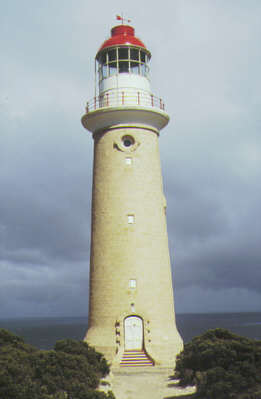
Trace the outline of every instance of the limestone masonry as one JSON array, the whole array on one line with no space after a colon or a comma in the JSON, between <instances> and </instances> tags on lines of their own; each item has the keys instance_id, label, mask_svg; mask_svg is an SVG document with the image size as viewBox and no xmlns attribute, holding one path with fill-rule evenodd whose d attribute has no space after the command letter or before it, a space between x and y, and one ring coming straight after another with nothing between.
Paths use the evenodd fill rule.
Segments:
<instances>
[{"instance_id":1,"label":"limestone masonry","mask_svg":"<svg viewBox=\"0 0 261 399\"><path fill-rule=\"evenodd\" d=\"M90 277L89 323L85 340L104 354L115 369L124 367L127 372L134 367L173 367L175 357L182 349L182 340L176 328L171 271L166 223L166 201L163 191L161 170L158 145L159 131L167 124L169 119L162 100L154 96L150 89L149 70L150 53L145 46L134 34L134 29L130 26L122 24L112 29L110 38L103 43L96 56L97 71L95 78L97 82L99 93L86 107L86 112L82 119L83 126L93 133L94 148Z\"/></svg>"}]
</instances>

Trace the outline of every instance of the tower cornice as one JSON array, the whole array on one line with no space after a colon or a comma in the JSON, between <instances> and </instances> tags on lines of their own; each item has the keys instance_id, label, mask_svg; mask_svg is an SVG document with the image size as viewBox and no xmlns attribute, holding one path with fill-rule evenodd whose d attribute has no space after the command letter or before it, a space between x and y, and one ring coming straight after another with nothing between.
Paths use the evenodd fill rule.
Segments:
<instances>
[{"instance_id":1,"label":"tower cornice","mask_svg":"<svg viewBox=\"0 0 261 399\"><path fill-rule=\"evenodd\" d=\"M169 121L169 117L167 113L160 109L141 106L136 106L124 105L126 106L114 107L108 107L100 108L96 110L86 113L82 118L82 123L84 127L88 130L93 133L104 129L108 129L113 126L122 125L136 126L141 125L145 126L150 129L154 129L159 131L167 125Z\"/></svg>"}]
</instances>

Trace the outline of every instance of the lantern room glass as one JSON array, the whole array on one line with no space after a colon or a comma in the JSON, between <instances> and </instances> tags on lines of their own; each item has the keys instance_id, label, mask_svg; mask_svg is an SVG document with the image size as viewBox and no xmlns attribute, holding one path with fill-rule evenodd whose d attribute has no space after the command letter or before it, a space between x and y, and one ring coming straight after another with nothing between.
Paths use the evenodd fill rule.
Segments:
<instances>
[{"instance_id":1,"label":"lantern room glass","mask_svg":"<svg viewBox=\"0 0 261 399\"><path fill-rule=\"evenodd\" d=\"M98 62L99 79L100 81L108 77L118 74L123 73L127 73L149 77L149 68L148 63L150 58L147 53L143 49L137 48L132 48L125 46L110 49L106 49L99 55Z\"/></svg>"}]
</instances>

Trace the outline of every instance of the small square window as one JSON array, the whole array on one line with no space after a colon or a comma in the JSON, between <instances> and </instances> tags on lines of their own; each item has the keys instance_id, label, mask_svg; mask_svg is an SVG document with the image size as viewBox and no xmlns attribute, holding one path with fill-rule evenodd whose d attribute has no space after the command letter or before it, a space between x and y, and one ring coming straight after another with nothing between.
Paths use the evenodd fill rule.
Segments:
<instances>
[{"instance_id":1,"label":"small square window","mask_svg":"<svg viewBox=\"0 0 261 399\"><path fill-rule=\"evenodd\" d=\"M132 158L128 157L125 158L125 162L127 165L131 165L132 163Z\"/></svg>"},{"instance_id":2,"label":"small square window","mask_svg":"<svg viewBox=\"0 0 261 399\"><path fill-rule=\"evenodd\" d=\"M134 288L132 289L136 288L137 285L136 280L137 279L130 279L129 282L129 288Z\"/></svg>"},{"instance_id":3,"label":"small square window","mask_svg":"<svg viewBox=\"0 0 261 399\"><path fill-rule=\"evenodd\" d=\"M129 224L133 224L135 221L135 216L133 215L128 215L128 222Z\"/></svg>"}]
</instances>

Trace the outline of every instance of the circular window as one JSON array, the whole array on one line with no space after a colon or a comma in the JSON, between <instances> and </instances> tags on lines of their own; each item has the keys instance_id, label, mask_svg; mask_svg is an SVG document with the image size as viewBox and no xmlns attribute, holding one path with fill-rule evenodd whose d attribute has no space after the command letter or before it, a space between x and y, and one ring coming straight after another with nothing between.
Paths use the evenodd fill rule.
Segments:
<instances>
[{"instance_id":1,"label":"circular window","mask_svg":"<svg viewBox=\"0 0 261 399\"><path fill-rule=\"evenodd\" d=\"M129 136L124 136L123 138L122 136L122 141L124 146L127 147L129 147L133 145L134 144L134 140L133 137Z\"/></svg>"}]
</instances>

